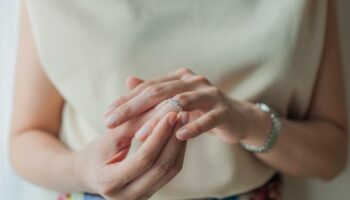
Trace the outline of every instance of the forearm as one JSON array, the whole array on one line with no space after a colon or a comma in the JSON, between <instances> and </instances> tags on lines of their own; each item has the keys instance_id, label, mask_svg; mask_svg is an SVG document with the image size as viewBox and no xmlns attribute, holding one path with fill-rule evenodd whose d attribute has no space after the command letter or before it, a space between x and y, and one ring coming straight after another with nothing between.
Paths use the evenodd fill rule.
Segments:
<instances>
[{"instance_id":1,"label":"forearm","mask_svg":"<svg viewBox=\"0 0 350 200\"><path fill-rule=\"evenodd\" d=\"M287 174L304 177L321 177L325 179L333 178L336 175L343 169L346 163L346 151L347 135L344 129L328 121L322 120L316 120L295 121L284 119L282 119L282 129L279 137L274 147L269 153L263 154L255 154L257 157L271 166ZM246 139L245 142L257 144L262 142L268 133L268 129L263 133L257 134Z\"/></svg>"},{"instance_id":2,"label":"forearm","mask_svg":"<svg viewBox=\"0 0 350 200\"><path fill-rule=\"evenodd\" d=\"M53 135L41 130L29 130L20 133L14 134L11 139L11 161L13 166L18 173L26 179L34 183L50 189L62 192L74 192L81 191L84 189L79 186L77 174L75 168L75 164L74 153L66 147Z\"/></svg>"},{"instance_id":3,"label":"forearm","mask_svg":"<svg viewBox=\"0 0 350 200\"><path fill-rule=\"evenodd\" d=\"M332 178L339 173L346 163L346 154L347 138L345 93L339 48L339 44L337 30L336 10L334 1L330 1L327 17L327 25L323 53L308 112L302 121L297 121L282 119L282 128L280 136L277 142L270 153L266 154L256 154L256 156L268 164L283 172L294 175L301 176L317 176L326 179ZM271 127L264 127L257 131L256 141L264 141ZM272 124L265 118L260 115L255 118L254 125L263 122L263 124ZM264 132L260 134L259 133L263 128Z\"/></svg>"}]
</instances>

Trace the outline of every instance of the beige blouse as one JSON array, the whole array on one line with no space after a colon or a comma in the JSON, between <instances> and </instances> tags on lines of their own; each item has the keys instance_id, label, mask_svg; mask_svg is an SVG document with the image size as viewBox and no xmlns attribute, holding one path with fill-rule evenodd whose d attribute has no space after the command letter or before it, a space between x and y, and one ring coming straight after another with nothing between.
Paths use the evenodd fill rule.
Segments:
<instances>
[{"instance_id":1,"label":"beige blouse","mask_svg":"<svg viewBox=\"0 0 350 200\"><path fill-rule=\"evenodd\" d=\"M324 36L327 0L281 0L263 1L241 0L108 0L101 1L90 0L28 0L29 11L42 63L49 77L66 101L60 138L72 149L80 149L100 134L104 134L106 130L103 123L103 114L107 106L117 97L126 93L125 78L129 75L135 75L147 79L158 76L182 67L188 67L198 74L204 75L214 84L231 97L237 99L265 102L279 111L282 115L299 119L304 117L310 103L312 91L314 87L321 56ZM246 192L262 185L276 172L239 146L226 144L211 134L204 134L189 141L183 169L176 177L151 198L157 200L202 198L207 197L223 197Z\"/></svg>"}]
</instances>

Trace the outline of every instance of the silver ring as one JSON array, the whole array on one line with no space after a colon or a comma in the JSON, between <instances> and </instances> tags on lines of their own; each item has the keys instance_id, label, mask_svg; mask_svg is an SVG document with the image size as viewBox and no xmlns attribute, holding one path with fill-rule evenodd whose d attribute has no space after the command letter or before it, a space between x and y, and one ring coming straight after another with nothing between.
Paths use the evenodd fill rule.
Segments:
<instances>
[{"instance_id":1,"label":"silver ring","mask_svg":"<svg viewBox=\"0 0 350 200\"><path fill-rule=\"evenodd\" d=\"M177 112L182 112L183 110L183 108L181 104L176 100L172 98L168 98L170 99L167 99L167 103L169 103L173 106L177 108L176 109L179 111Z\"/></svg>"}]
</instances>

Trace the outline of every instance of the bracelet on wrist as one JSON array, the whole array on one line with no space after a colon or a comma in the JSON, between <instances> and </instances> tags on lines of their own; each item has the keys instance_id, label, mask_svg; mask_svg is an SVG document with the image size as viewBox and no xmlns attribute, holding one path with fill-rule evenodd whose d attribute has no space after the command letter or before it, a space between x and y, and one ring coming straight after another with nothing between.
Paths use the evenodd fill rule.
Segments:
<instances>
[{"instance_id":1,"label":"bracelet on wrist","mask_svg":"<svg viewBox=\"0 0 350 200\"><path fill-rule=\"evenodd\" d=\"M268 153L273 147L276 142L281 131L281 121L278 113L272 109L267 105L263 103L257 103L256 106L262 111L268 113L272 123L272 127L263 145L259 146L243 143L241 142L240 144L245 150L256 153Z\"/></svg>"}]
</instances>

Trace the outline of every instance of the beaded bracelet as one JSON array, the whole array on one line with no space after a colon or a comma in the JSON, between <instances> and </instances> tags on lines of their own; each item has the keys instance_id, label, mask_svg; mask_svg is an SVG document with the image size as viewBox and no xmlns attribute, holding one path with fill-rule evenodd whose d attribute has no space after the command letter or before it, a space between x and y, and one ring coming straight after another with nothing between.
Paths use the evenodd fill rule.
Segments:
<instances>
[{"instance_id":1,"label":"beaded bracelet","mask_svg":"<svg viewBox=\"0 0 350 200\"><path fill-rule=\"evenodd\" d=\"M269 116L272 122L272 127L270 132L264 144L260 146L251 145L251 144L240 143L243 148L248 151L256 153L267 153L271 150L278 138L279 134L281 130L281 121L279 116L277 112L272 109L267 105L263 103L257 103L256 105L260 110L264 112L269 113Z\"/></svg>"}]
</instances>

